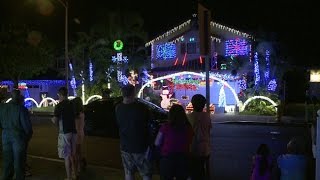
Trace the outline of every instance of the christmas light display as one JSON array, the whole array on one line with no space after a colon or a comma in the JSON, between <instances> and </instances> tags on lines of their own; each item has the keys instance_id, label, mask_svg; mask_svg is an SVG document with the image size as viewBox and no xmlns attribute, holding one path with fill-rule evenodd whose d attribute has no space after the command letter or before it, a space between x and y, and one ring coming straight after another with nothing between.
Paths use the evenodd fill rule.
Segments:
<instances>
[{"instance_id":1,"label":"christmas light display","mask_svg":"<svg viewBox=\"0 0 320 180\"><path fill-rule=\"evenodd\" d=\"M254 66L255 80L255 85L258 85L260 81L260 73L259 64L258 53L256 52L254 56Z\"/></svg>"},{"instance_id":2,"label":"christmas light display","mask_svg":"<svg viewBox=\"0 0 320 180\"><path fill-rule=\"evenodd\" d=\"M226 40L225 43L225 55L226 57L231 56L237 56L248 55L249 52L248 43L245 39L241 39L237 38L237 39Z\"/></svg>"},{"instance_id":3,"label":"christmas light display","mask_svg":"<svg viewBox=\"0 0 320 180\"><path fill-rule=\"evenodd\" d=\"M266 50L266 54L265 58L266 62L266 67L264 75L265 77L265 82L268 82L270 77L270 51L268 50Z\"/></svg>"},{"instance_id":4,"label":"christmas light display","mask_svg":"<svg viewBox=\"0 0 320 180\"><path fill-rule=\"evenodd\" d=\"M122 41L120 40L116 40L113 45L114 49L117 51L118 51L122 50L124 45Z\"/></svg>"},{"instance_id":5,"label":"christmas light display","mask_svg":"<svg viewBox=\"0 0 320 180\"><path fill-rule=\"evenodd\" d=\"M235 34L246 38L250 38L252 39L254 38L250 35L246 33L242 32L239 31L228 27L220 24L218 23L216 23L212 21L210 23L211 28L212 27L219 28L219 29L228 31Z\"/></svg>"},{"instance_id":6,"label":"christmas light display","mask_svg":"<svg viewBox=\"0 0 320 180\"><path fill-rule=\"evenodd\" d=\"M93 65L91 59L89 62L89 81L92 82L93 80Z\"/></svg>"},{"instance_id":7,"label":"christmas light display","mask_svg":"<svg viewBox=\"0 0 320 180\"><path fill-rule=\"evenodd\" d=\"M239 89L243 90L247 89L247 84L246 80L243 79L238 81L238 85Z\"/></svg>"},{"instance_id":8,"label":"christmas light display","mask_svg":"<svg viewBox=\"0 0 320 180\"><path fill-rule=\"evenodd\" d=\"M227 69L227 65L225 64L221 64L220 67L221 70L226 70Z\"/></svg>"},{"instance_id":9,"label":"christmas light display","mask_svg":"<svg viewBox=\"0 0 320 180\"><path fill-rule=\"evenodd\" d=\"M277 87L277 83L275 79L271 79L273 80L270 80L267 87L268 91L275 91Z\"/></svg>"},{"instance_id":10,"label":"christmas light display","mask_svg":"<svg viewBox=\"0 0 320 180\"><path fill-rule=\"evenodd\" d=\"M245 101L242 107L241 109L240 107L240 112L243 111L248 104L250 102L255 99L262 99L267 101L271 103L276 109L277 111L276 105L277 107L277 103L276 103L271 99L265 96L254 96L250 98Z\"/></svg>"},{"instance_id":11,"label":"christmas light display","mask_svg":"<svg viewBox=\"0 0 320 180\"><path fill-rule=\"evenodd\" d=\"M183 29L190 26L191 25L191 21L190 19L188 20L187 21L183 23L178 26L177 26L163 34L150 41L145 44L145 47L147 47L151 45L156 41L158 41L171 35L174 33Z\"/></svg>"},{"instance_id":12,"label":"christmas light display","mask_svg":"<svg viewBox=\"0 0 320 180\"><path fill-rule=\"evenodd\" d=\"M35 85L42 86L65 86L65 80L20 80L19 83L23 82L31 86L37 86ZM11 81L4 81L0 82L1 85L13 85L13 82Z\"/></svg>"},{"instance_id":13,"label":"christmas light display","mask_svg":"<svg viewBox=\"0 0 320 180\"><path fill-rule=\"evenodd\" d=\"M140 98L144 89L145 88L153 84L154 82L167 79L172 79L175 77L175 79L184 75L191 75L198 76L201 78L205 78L205 74L201 73L192 72L188 71L182 71L184 72L180 72L167 75L160 77L155 78L149 81L141 87L137 95L138 98ZM225 87L229 88L233 95L236 101L236 104L239 105L240 103L239 99L235 90L225 81L224 80L214 76L215 75L210 75L209 79L215 80L219 82L225 86Z\"/></svg>"},{"instance_id":14,"label":"christmas light display","mask_svg":"<svg viewBox=\"0 0 320 180\"><path fill-rule=\"evenodd\" d=\"M225 93L224 86L222 85L219 92L219 98L218 107L225 107L226 105L226 97Z\"/></svg>"},{"instance_id":15,"label":"christmas light display","mask_svg":"<svg viewBox=\"0 0 320 180\"><path fill-rule=\"evenodd\" d=\"M176 34L177 34L181 31L191 27L191 19L190 19L185 22L179 25L159 36L150 41L145 44L145 47L151 46L153 44L157 41L159 41L168 37L169 36ZM254 40L254 38L252 36L248 34L235 29L225 26L215 22L211 21L210 23L210 27L213 28L218 28L218 29L227 31L232 33L238 36L240 36L245 38L249 38Z\"/></svg>"},{"instance_id":16,"label":"christmas light display","mask_svg":"<svg viewBox=\"0 0 320 180\"><path fill-rule=\"evenodd\" d=\"M164 44L160 44L156 45L156 59L161 59L161 60L163 59L164 60L176 58L176 45L173 43L166 43Z\"/></svg>"},{"instance_id":17,"label":"christmas light display","mask_svg":"<svg viewBox=\"0 0 320 180\"><path fill-rule=\"evenodd\" d=\"M69 66L72 76L71 74L71 79L70 83L71 87L73 90L74 97L75 96L77 96L76 89L76 83L75 76L73 70L73 66L70 62L69 65Z\"/></svg>"},{"instance_id":18,"label":"christmas light display","mask_svg":"<svg viewBox=\"0 0 320 180\"><path fill-rule=\"evenodd\" d=\"M116 63L117 65L117 78L118 82L122 82L125 86L128 82L128 79L123 73L120 66L124 63L128 64L128 60L127 56L123 56L123 55L120 51L116 56L112 56L112 62Z\"/></svg>"}]
</instances>

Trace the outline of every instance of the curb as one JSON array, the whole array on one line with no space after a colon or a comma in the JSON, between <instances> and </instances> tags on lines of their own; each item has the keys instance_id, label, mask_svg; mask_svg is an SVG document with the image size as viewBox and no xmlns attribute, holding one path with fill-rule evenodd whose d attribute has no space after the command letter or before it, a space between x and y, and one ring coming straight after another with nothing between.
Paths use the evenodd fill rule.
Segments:
<instances>
[{"instance_id":1,"label":"curb","mask_svg":"<svg viewBox=\"0 0 320 180\"><path fill-rule=\"evenodd\" d=\"M41 156L29 155L30 154L26 155L30 158L43 160L48 161L63 163L64 163L64 160L62 159L50 158ZM101 166L92 164L88 164L87 167L96 168L98 168L110 171L115 171L119 172L123 171L121 169L104 166Z\"/></svg>"},{"instance_id":2,"label":"curb","mask_svg":"<svg viewBox=\"0 0 320 180\"><path fill-rule=\"evenodd\" d=\"M290 126L288 127L292 126L296 127L299 126L308 126L311 124L309 123L304 123L288 122L265 122L249 121L222 121L220 122L213 122L213 124L231 124L248 125L257 125L274 126Z\"/></svg>"}]
</instances>

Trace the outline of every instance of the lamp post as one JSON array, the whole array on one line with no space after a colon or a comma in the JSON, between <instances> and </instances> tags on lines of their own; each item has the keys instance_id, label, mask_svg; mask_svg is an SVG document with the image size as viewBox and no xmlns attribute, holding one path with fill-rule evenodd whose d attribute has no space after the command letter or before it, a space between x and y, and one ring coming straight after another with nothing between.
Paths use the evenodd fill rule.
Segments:
<instances>
[{"instance_id":1,"label":"lamp post","mask_svg":"<svg viewBox=\"0 0 320 180\"><path fill-rule=\"evenodd\" d=\"M64 6L65 10L65 75L66 87L68 91L67 91L69 94L69 85L68 81L69 77L69 71L68 66L69 62L68 53L68 0L57 0Z\"/></svg>"}]
</instances>

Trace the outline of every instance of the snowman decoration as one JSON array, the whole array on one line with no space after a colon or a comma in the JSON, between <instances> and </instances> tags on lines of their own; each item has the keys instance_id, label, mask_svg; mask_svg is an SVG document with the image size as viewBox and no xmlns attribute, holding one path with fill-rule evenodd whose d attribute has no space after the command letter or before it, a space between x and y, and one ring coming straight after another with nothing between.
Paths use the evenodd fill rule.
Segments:
<instances>
[{"instance_id":1,"label":"snowman decoration","mask_svg":"<svg viewBox=\"0 0 320 180\"><path fill-rule=\"evenodd\" d=\"M162 108L166 109L168 108L170 104L170 100L172 96L173 95L169 93L171 92L169 91L167 86L163 86L162 94L159 95L162 97L161 106Z\"/></svg>"}]
</instances>

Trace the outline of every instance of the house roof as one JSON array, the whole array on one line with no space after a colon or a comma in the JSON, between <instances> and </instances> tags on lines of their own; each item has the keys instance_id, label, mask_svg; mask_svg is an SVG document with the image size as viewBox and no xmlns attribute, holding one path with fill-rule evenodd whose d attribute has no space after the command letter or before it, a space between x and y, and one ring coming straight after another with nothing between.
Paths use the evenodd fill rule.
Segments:
<instances>
[{"instance_id":1,"label":"house roof","mask_svg":"<svg viewBox=\"0 0 320 180\"><path fill-rule=\"evenodd\" d=\"M190 19L171 29L159 36L151 40L145 44L145 47L151 46L154 42L162 40L168 40L173 38L171 37L177 37L176 39L173 40L173 43L174 42L178 41L180 37L178 37L177 36L190 29L192 25L191 22L192 20ZM215 29L229 32L237 36L240 36L246 38L254 39L252 35L249 34L223 25L212 21L210 23L211 32L212 31ZM212 40L221 41L219 38L211 36L211 38Z\"/></svg>"}]
</instances>

